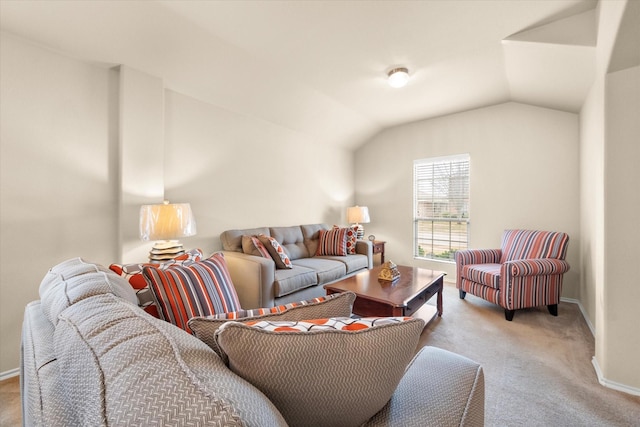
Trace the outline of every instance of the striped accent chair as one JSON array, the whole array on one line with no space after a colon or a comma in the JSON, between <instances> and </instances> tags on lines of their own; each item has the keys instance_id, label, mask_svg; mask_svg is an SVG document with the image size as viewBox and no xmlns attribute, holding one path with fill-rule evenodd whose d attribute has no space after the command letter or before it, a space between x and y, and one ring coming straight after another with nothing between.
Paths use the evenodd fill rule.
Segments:
<instances>
[{"instance_id":1,"label":"striped accent chair","mask_svg":"<svg viewBox=\"0 0 640 427\"><path fill-rule=\"evenodd\" d=\"M467 293L483 298L504 308L506 320L511 321L517 309L546 305L552 315L557 316L557 306L561 296L563 275L571 267L565 260L569 237L566 233L558 232L523 230L505 230L502 239L501 249L462 250L455 253L457 272L456 286L459 290L460 299L464 299Z\"/></svg>"}]
</instances>

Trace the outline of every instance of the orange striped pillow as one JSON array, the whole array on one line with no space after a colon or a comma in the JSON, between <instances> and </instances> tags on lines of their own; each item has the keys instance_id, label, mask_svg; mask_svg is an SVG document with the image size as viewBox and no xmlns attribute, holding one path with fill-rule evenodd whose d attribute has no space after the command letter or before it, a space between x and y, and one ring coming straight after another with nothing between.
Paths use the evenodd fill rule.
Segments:
<instances>
[{"instance_id":1,"label":"orange striped pillow","mask_svg":"<svg viewBox=\"0 0 640 427\"><path fill-rule=\"evenodd\" d=\"M318 247L315 256L347 256L347 228L335 228L331 230L319 230L319 240Z\"/></svg>"},{"instance_id":2,"label":"orange striped pillow","mask_svg":"<svg viewBox=\"0 0 640 427\"><path fill-rule=\"evenodd\" d=\"M138 301L138 306L148 313L157 318L160 317L154 297L142 273L144 266L155 266L161 268L167 268L172 265L186 265L201 260L203 255L201 249L193 249L169 261L159 264L149 263L127 264L111 264L108 268L127 280L127 281L135 291Z\"/></svg>"},{"instance_id":3,"label":"orange striped pillow","mask_svg":"<svg viewBox=\"0 0 640 427\"><path fill-rule=\"evenodd\" d=\"M241 308L240 303L227 268L223 253L216 253L207 259L184 266L174 265L164 269L153 266L144 266L143 271L144 276L148 281L158 303L159 312L162 319L190 332L187 322L193 317L213 315L219 313L236 311Z\"/></svg>"}]
</instances>

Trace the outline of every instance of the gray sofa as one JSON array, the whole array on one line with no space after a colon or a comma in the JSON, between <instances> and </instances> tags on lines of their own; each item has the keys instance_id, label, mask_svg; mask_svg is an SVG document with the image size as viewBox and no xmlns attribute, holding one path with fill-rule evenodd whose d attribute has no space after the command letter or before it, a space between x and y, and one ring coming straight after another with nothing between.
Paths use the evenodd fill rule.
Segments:
<instances>
[{"instance_id":1,"label":"gray sofa","mask_svg":"<svg viewBox=\"0 0 640 427\"><path fill-rule=\"evenodd\" d=\"M330 229L325 223L283 227L268 227L228 230L221 233L220 237L228 268L242 307L272 307L325 295L324 285L371 268L373 264L372 247L370 241L356 241L356 254L344 256L315 256L319 239L319 231ZM242 236L260 235L272 236L280 243L293 263L293 269L277 269L274 260L248 254L247 248L243 248Z\"/></svg>"},{"instance_id":2,"label":"gray sofa","mask_svg":"<svg viewBox=\"0 0 640 427\"><path fill-rule=\"evenodd\" d=\"M23 424L27 426L61 426L154 425L285 426L286 422L272 402L256 388L232 372L211 348L187 332L147 314L137 306L135 295L125 280L104 267L75 258L51 268L40 285L40 299L26 306L23 326L21 368L21 393L23 408ZM484 386L482 369L476 362L443 350L427 347L420 350L410 363L388 403L364 425L369 426L481 426L484 418ZM342 425L350 425L346 418Z\"/></svg>"}]
</instances>

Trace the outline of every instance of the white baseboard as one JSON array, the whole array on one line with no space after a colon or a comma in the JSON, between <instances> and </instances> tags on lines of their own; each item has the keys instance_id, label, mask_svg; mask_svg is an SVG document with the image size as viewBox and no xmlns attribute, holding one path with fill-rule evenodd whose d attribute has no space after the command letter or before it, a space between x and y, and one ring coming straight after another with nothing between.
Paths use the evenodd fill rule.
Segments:
<instances>
[{"instance_id":1,"label":"white baseboard","mask_svg":"<svg viewBox=\"0 0 640 427\"><path fill-rule=\"evenodd\" d=\"M605 387L609 388L636 396L640 396L640 389L622 384L612 381L608 380L604 377L597 361L595 355L592 359L592 363L596 372L599 383Z\"/></svg>"},{"instance_id":2,"label":"white baseboard","mask_svg":"<svg viewBox=\"0 0 640 427\"><path fill-rule=\"evenodd\" d=\"M593 356L592 361L597 377L598 381L602 386L626 393L637 396L640 396L640 389L608 380L604 377L595 356ZM578 299L561 297L561 301L569 303L577 304L592 334L595 339L595 329L588 316L584 307Z\"/></svg>"},{"instance_id":3,"label":"white baseboard","mask_svg":"<svg viewBox=\"0 0 640 427\"><path fill-rule=\"evenodd\" d=\"M19 376L20 372L20 369L18 368L14 368L14 369L0 373L0 381L1 381L17 376Z\"/></svg>"},{"instance_id":4,"label":"white baseboard","mask_svg":"<svg viewBox=\"0 0 640 427\"><path fill-rule=\"evenodd\" d=\"M560 297L562 298L559 299L564 302L570 303L577 304L593 336L595 337L595 328L590 320L584 307L579 300L571 298Z\"/></svg>"}]
</instances>

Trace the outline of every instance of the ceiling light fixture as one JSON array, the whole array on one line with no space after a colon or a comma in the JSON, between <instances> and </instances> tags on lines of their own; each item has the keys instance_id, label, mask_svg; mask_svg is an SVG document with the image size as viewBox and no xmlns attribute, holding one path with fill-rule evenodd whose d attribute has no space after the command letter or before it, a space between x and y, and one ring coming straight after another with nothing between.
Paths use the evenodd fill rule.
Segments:
<instances>
[{"instance_id":1,"label":"ceiling light fixture","mask_svg":"<svg viewBox=\"0 0 640 427\"><path fill-rule=\"evenodd\" d=\"M395 68L388 72L388 82L391 87L398 88L404 87L408 83L409 79L408 69L403 67Z\"/></svg>"}]
</instances>

